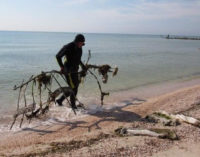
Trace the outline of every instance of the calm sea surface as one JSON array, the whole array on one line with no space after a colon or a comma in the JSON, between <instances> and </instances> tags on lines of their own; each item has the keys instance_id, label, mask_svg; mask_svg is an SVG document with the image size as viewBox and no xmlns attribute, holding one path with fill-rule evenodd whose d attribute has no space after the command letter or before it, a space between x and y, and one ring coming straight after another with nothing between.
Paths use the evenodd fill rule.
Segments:
<instances>
[{"instance_id":1,"label":"calm sea surface","mask_svg":"<svg viewBox=\"0 0 200 157\"><path fill-rule=\"evenodd\" d=\"M113 66L117 65L120 68L117 77L112 78L110 75L107 85L103 85L103 89L110 92L129 89L149 84L173 80L180 79L198 77L200 76L200 41L190 40L168 40L156 35L131 35L109 34L89 34L85 33L86 40L86 44L83 48L83 53L82 61L87 60L88 51L90 48L92 55L90 62L92 64L109 64ZM57 62L55 58L56 54L64 44L70 42L74 39L75 33L62 33L40 32L22 32L0 31L0 113L3 113L11 109L16 108L17 98L17 92L12 90L14 85L17 85L21 83L23 79L28 80L31 75L39 74L42 71L46 71L54 69L59 70ZM92 99L98 94L98 87L95 80L90 75L86 79L84 84L80 86L79 96L82 101L87 102L87 100Z\"/></svg>"}]
</instances>

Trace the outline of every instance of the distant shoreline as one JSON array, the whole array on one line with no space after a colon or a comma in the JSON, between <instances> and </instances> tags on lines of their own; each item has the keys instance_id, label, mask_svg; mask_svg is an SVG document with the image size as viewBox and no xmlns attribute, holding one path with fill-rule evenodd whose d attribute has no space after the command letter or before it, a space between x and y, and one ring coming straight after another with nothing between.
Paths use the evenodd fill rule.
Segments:
<instances>
[{"instance_id":1,"label":"distant shoreline","mask_svg":"<svg viewBox=\"0 0 200 157\"><path fill-rule=\"evenodd\" d=\"M191 37L181 36L183 37L179 36L169 36L169 35L164 38L169 39L175 39L188 40L200 40L200 37Z\"/></svg>"}]
</instances>

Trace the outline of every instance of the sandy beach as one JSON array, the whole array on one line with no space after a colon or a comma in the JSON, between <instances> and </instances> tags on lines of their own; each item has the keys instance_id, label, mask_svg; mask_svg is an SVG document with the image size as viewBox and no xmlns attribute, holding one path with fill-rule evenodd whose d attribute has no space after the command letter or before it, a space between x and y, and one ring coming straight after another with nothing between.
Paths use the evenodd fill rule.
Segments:
<instances>
[{"instance_id":1,"label":"sandy beach","mask_svg":"<svg viewBox=\"0 0 200 157\"><path fill-rule=\"evenodd\" d=\"M27 0L0 0L0 132L0 157L180 157L200 157L200 25L200 0L110 0Z\"/></svg>"},{"instance_id":2,"label":"sandy beach","mask_svg":"<svg viewBox=\"0 0 200 157\"><path fill-rule=\"evenodd\" d=\"M145 129L154 127L159 128L163 128L162 124L154 123L150 123L144 120L145 116L154 112L162 110L174 114L179 113L196 118L200 118L200 106L198 102L200 102L200 79L194 79L192 80L188 80L176 82L170 82L148 86L142 88L138 87L133 90L117 92L112 94L106 101L110 103L115 101L118 102L125 102L126 105L103 110L90 115L64 122L59 120L55 123L47 126L43 126L32 128L25 128L20 131L14 132L9 132L1 133L0 148L0 156L72 156L120 156L129 156L140 157L144 156L167 157L179 156L198 157L200 153L200 128L184 123L175 127L173 126L167 128L173 129L179 137L179 140L174 141L166 139L161 139L156 137L140 136L128 136L120 137L115 134L114 130L121 126L135 128L141 128Z\"/></svg>"}]
</instances>

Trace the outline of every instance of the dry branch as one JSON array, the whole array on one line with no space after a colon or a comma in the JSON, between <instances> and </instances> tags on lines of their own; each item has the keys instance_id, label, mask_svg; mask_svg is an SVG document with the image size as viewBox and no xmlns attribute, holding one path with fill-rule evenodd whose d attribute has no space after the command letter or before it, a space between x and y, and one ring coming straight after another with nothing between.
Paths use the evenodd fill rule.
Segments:
<instances>
[{"instance_id":1,"label":"dry branch","mask_svg":"<svg viewBox=\"0 0 200 157\"><path fill-rule=\"evenodd\" d=\"M25 114L29 112L32 112L35 108L36 104L33 103L33 104L28 105L27 107L23 107L23 108L17 110L16 112L13 116L14 120L10 128L11 130L15 122L17 117L22 114L24 115Z\"/></svg>"},{"instance_id":2,"label":"dry branch","mask_svg":"<svg viewBox=\"0 0 200 157\"><path fill-rule=\"evenodd\" d=\"M90 73L93 77L94 75L94 77L96 80L101 94L101 105L103 105L103 102L104 96L109 95L109 93L103 92L99 81L97 77L94 73L89 70Z\"/></svg>"},{"instance_id":3,"label":"dry branch","mask_svg":"<svg viewBox=\"0 0 200 157\"><path fill-rule=\"evenodd\" d=\"M200 127L200 120L198 120L192 117L186 116L182 114L175 114L177 115L173 114L170 114L164 111L159 112L164 115L168 116L172 119L179 120L180 122L184 122L195 126Z\"/></svg>"},{"instance_id":4,"label":"dry branch","mask_svg":"<svg viewBox=\"0 0 200 157\"><path fill-rule=\"evenodd\" d=\"M53 73L62 75L62 73L61 72L56 70L52 70L52 71L41 72L41 74L37 75L34 77L33 77L26 82L25 82L18 86L15 85L13 89L14 90L18 90L16 89L21 88L25 85L28 84L33 81L37 80L38 77L39 78L40 78L41 79L38 79L38 81L45 79L45 78L42 79L40 77L44 76L43 77L48 77L47 74L53 74ZM43 81L42 83L44 83Z\"/></svg>"}]
</instances>

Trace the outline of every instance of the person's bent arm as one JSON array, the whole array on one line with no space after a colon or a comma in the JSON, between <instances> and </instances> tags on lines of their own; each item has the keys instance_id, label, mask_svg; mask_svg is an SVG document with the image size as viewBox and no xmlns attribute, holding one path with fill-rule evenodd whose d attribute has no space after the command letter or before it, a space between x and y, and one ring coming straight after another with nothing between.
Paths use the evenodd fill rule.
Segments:
<instances>
[{"instance_id":1,"label":"person's bent arm","mask_svg":"<svg viewBox=\"0 0 200 157\"><path fill-rule=\"evenodd\" d=\"M66 50L66 46L65 46L57 53L56 58L58 63L61 69L62 72L64 68L64 65L62 61L62 58L65 54Z\"/></svg>"}]
</instances>

